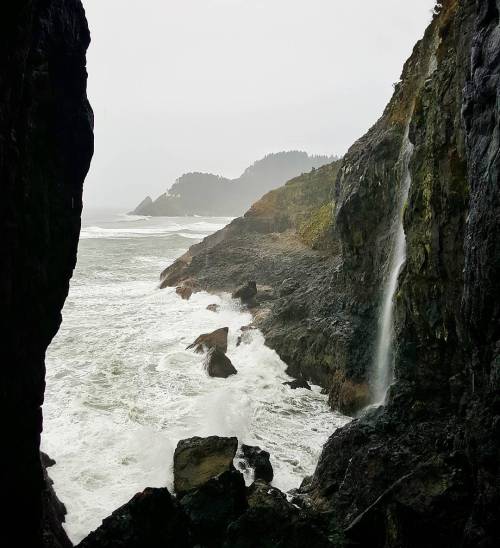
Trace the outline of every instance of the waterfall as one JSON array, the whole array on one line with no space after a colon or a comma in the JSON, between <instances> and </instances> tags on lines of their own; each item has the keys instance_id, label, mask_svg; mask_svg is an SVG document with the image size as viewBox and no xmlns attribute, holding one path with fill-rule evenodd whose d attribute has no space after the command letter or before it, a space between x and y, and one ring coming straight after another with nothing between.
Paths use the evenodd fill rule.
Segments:
<instances>
[{"instance_id":1,"label":"waterfall","mask_svg":"<svg viewBox=\"0 0 500 548\"><path fill-rule=\"evenodd\" d=\"M389 387L393 379L393 336L394 332L393 319L394 298L396 293L399 273L406 259L406 242L403 224L403 214L404 206L407 200L411 181L411 173L409 167L414 148L409 138L409 127L407 127L404 137L399 162L401 169L400 191L397 209L393 224L394 241L384 288L382 305L380 311L377 342L372 393L372 401L376 404L383 404Z\"/></svg>"}]
</instances>

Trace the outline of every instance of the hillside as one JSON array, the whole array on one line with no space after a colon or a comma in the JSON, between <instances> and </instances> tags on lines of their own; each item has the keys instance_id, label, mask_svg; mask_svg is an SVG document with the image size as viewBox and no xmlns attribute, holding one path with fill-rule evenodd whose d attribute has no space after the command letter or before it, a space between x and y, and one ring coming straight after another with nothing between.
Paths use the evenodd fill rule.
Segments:
<instances>
[{"instance_id":1,"label":"hillside","mask_svg":"<svg viewBox=\"0 0 500 548\"><path fill-rule=\"evenodd\" d=\"M331 162L335 158L326 156L310 156L300 150L270 154L248 167L240 177L232 180L214 174L194 172L185 174L178 178L169 190L153 201L150 197L145 198L132 213L136 215L169 216L199 215L210 216L237 216L242 214L254 201L267 192L284 184L287 180Z\"/></svg>"}]
</instances>

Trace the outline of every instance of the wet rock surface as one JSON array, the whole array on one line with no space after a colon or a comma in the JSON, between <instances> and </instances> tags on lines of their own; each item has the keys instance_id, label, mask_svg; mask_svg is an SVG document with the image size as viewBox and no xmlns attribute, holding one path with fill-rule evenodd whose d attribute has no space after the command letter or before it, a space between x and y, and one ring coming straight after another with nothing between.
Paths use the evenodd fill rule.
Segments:
<instances>
[{"instance_id":1,"label":"wet rock surface","mask_svg":"<svg viewBox=\"0 0 500 548\"><path fill-rule=\"evenodd\" d=\"M270 453L257 446L251 446L244 444L242 444L239 457L243 459L243 464L246 469L252 468L254 480L261 480L271 484L274 476L274 472L270 460Z\"/></svg>"},{"instance_id":2,"label":"wet rock surface","mask_svg":"<svg viewBox=\"0 0 500 548\"><path fill-rule=\"evenodd\" d=\"M211 349L219 349L224 355L227 351L227 342L229 329L228 327L224 327L207 334L200 335L192 344L187 347L187 349L193 349L199 354Z\"/></svg>"},{"instance_id":3,"label":"wet rock surface","mask_svg":"<svg viewBox=\"0 0 500 548\"><path fill-rule=\"evenodd\" d=\"M178 443L174 455L174 489L179 496L204 484L210 479L226 472L234 470L233 461L235 457L238 445L237 437L227 438L213 436L206 438L196 437L182 440Z\"/></svg>"},{"instance_id":4,"label":"wet rock surface","mask_svg":"<svg viewBox=\"0 0 500 548\"><path fill-rule=\"evenodd\" d=\"M226 378L237 373L236 369L229 358L220 350L216 347L208 352L205 362L205 367L207 372L210 377L221 378Z\"/></svg>"}]
</instances>

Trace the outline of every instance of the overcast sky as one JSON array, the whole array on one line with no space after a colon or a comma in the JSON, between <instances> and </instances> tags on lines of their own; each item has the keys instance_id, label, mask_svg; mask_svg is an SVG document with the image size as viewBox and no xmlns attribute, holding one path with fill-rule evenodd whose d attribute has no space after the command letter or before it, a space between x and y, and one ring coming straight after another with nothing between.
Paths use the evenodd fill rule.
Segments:
<instances>
[{"instance_id":1,"label":"overcast sky","mask_svg":"<svg viewBox=\"0 0 500 548\"><path fill-rule=\"evenodd\" d=\"M433 0L135 0L83 0L93 40L88 55L89 95L95 114L95 155L85 188L85 203L89 206L132 208L147 195L158 196L181 174L188 171L206 171L236 178L247 166L267 153L293 149L322 154L341 154L377 120L391 95L393 83L399 79L403 64L430 20Z\"/></svg>"}]
</instances>

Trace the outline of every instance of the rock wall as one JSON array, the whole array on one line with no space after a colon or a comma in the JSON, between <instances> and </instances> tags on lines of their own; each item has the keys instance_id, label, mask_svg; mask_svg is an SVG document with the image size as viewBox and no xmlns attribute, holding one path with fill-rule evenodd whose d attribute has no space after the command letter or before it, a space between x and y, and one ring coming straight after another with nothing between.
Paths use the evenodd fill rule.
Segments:
<instances>
[{"instance_id":1,"label":"rock wall","mask_svg":"<svg viewBox=\"0 0 500 548\"><path fill-rule=\"evenodd\" d=\"M75 265L82 204L82 184L88 169L93 150L92 113L86 97L86 50L90 39L83 9L79 0L22 0L14 2L4 2L0 8L0 230L2 261L0 277L2 358L1 373L2 458L0 466L5 505L2 511L2 541L9 546L40 546L42 542L42 494L48 489L40 461L39 446L42 423L41 407L44 393L44 352L61 323L61 310L68 291L69 280ZM43 533L48 545L60 546L60 531L53 535L48 524ZM43 494L44 501L52 498ZM45 509L45 517L52 511Z\"/></svg>"},{"instance_id":2,"label":"rock wall","mask_svg":"<svg viewBox=\"0 0 500 548\"><path fill-rule=\"evenodd\" d=\"M334 434L325 446L309 491L317 507L340 516L346 539L359 545L376 547L415 546L496 546L500 538L500 521L497 509L500 499L500 463L498 355L499 235L498 197L499 109L498 92L500 39L498 2L487 0L472 2L450 0L444 4L432 27L437 46L429 75L414 97L409 136L416 148L411 162L412 184L404 218L408 246L406 266L400 276L396 305L396 338L395 377L386 408L368 412L364 417Z\"/></svg>"}]
</instances>

